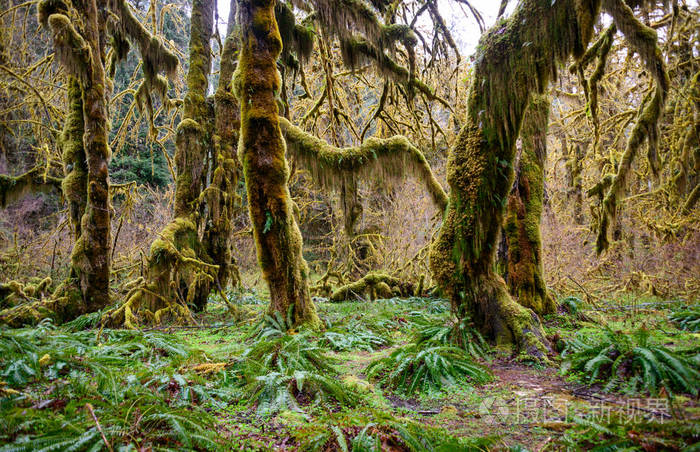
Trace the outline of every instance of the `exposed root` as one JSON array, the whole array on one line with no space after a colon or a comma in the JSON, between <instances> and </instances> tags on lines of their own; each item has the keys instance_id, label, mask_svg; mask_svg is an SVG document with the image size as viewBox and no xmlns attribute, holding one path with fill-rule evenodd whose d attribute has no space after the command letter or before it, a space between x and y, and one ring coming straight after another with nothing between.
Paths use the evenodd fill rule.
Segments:
<instances>
[{"instance_id":1,"label":"exposed root","mask_svg":"<svg viewBox=\"0 0 700 452\"><path fill-rule=\"evenodd\" d=\"M410 282L406 282L387 274L376 272L370 272L360 279L356 281L342 286L336 289L330 296L330 301L335 302L339 302L347 300L355 300L359 301L374 300L378 298L391 298L395 296L414 296L414 286Z\"/></svg>"},{"instance_id":2,"label":"exposed root","mask_svg":"<svg viewBox=\"0 0 700 452\"><path fill-rule=\"evenodd\" d=\"M47 277L37 283L30 283L26 285L13 281L0 286L0 302L4 303L8 298L17 300L22 299L25 303L15 305L0 311L0 324L4 324L14 328L21 327L25 325L34 325L46 318L50 318L60 322L69 321L88 312L88 307L84 300L75 280L67 280L60 284L48 298L44 298L51 284L51 278ZM8 290L6 298L2 298L2 290Z\"/></svg>"}]
</instances>

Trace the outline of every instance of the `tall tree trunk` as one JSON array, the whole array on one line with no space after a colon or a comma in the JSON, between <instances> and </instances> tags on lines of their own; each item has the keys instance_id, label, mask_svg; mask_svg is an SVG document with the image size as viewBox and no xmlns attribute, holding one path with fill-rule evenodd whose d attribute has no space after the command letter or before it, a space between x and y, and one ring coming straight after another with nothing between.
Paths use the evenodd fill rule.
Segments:
<instances>
[{"instance_id":1,"label":"tall tree trunk","mask_svg":"<svg viewBox=\"0 0 700 452\"><path fill-rule=\"evenodd\" d=\"M88 73L83 82L83 100L84 142L88 173L87 202L86 209L81 221L81 235L74 248L71 260L79 281L88 312L94 312L108 306L110 301L109 286L110 277L111 213L108 165L110 154L108 143L108 115L106 93L106 80L103 62L104 56L104 41L99 34L105 25L98 10L96 0L86 0L84 4L85 37L91 53Z\"/></svg>"},{"instance_id":2,"label":"tall tree trunk","mask_svg":"<svg viewBox=\"0 0 700 452\"><path fill-rule=\"evenodd\" d=\"M240 125L240 108L233 92L232 79L235 68L239 37L236 30L237 0L231 0L227 34L222 51L218 86L214 97L215 103L215 125L214 148L216 155L215 168L212 175L211 185L207 190L208 215L202 240L209 256L219 267L216 277L218 286L224 288L231 282L238 283L239 276L232 249L233 218L241 203L237 191L241 170L236 150Z\"/></svg>"},{"instance_id":3,"label":"tall tree trunk","mask_svg":"<svg viewBox=\"0 0 700 452\"><path fill-rule=\"evenodd\" d=\"M207 102L208 78L211 68L211 54L210 43L213 27L214 0L194 0L192 6L189 49L189 66L186 79L187 85L182 119L177 128L175 160L177 172L175 183L174 218L165 226L151 246L147 269L143 280L138 280L122 306L106 315L103 321L107 324L133 328L142 321L158 324L167 319L183 323L194 322L188 304L201 311L205 305L219 267L211 262L199 235L202 218L200 211L200 196L205 185L206 158L213 130L212 112Z\"/></svg>"},{"instance_id":4,"label":"tall tree trunk","mask_svg":"<svg viewBox=\"0 0 700 452\"><path fill-rule=\"evenodd\" d=\"M550 105L549 98L544 96L534 96L526 111L520 135L522 142L522 150L519 156L515 182L509 196L503 230L507 249L507 272L506 280L512 296L523 306L531 309L539 315L556 312L556 304L547 290L544 278L540 230L544 193L544 166L546 158L547 123Z\"/></svg>"},{"instance_id":5,"label":"tall tree trunk","mask_svg":"<svg viewBox=\"0 0 700 452\"><path fill-rule=\"evenodd\" d=\"M279 109L276 98L281 84L276 62L281 52L282 44L274 12L275 0L242 0L239 4L239 25L241 29L241 48L238 67L235 76L235 90L241 106L241 122L239 154L242 163L248 197L249 209L259 263L270 290L270 312L279 312L284 316L293 304L293 321L294 325L307 324L317 327L320 322L310 297L308 283L308 268L302 256L302 237L293 213L293 205L288 186L289 170L285 155L285 143L279 125Z\"/></svg>"},{"instance_id":6,"label":"tall tree trunk","mask_svg":"<svg viewBox=\"0 0 700 452\"><path fill-rule=\"evenodd\" d=\"M575 224L579 225L583 225L583 199L582 176L582 161L584 157L584 153L578 144L572 144L569 148L566 162L567 178L567 200L572 203L572 212Z\"/></svg>"},{"instance_id":7,"label":"tall tree trunk","mask_svg":"<svg viewBox=\"0 0 700 452\"><path fill-rule=\"evenodd\" d=\"M482 37L468 97L468 109L466 122L449 154L447 165L448 181L451 188L448 206L440 233L431 249L430 260L433 275L451 300L453 310L460 319L469 315L485 336L502 345L513 344L530 355L542 356L545 351L543 333L537 314L512 300L504 280L495 273L495 254L504 209L513 179L514 150L524 113L533 93L542 92L556 71L556 63L572 55L581 56L590 40L599 9L599 0L561 0L554 3L548 0L523 0L509 19L501 23Z\"/></svg>"}]
</instances>

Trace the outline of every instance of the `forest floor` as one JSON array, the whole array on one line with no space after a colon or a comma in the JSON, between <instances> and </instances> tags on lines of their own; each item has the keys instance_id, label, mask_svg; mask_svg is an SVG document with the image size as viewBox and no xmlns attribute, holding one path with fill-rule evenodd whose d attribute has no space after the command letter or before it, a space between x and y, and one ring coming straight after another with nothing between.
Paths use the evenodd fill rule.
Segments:
<instances>
[{"instance_id":1,"label":"forest floor","mask_svg":"<svg viewBox=\"0 0 700 452\"><path fill-rule=\"evenodd\" d=\"M629 450L683 450L700 441L700 407L697 396L679 393L670 398L663 388L659 394L604 392L602 386L575 373L561 374L558 354L546 365L523 362L499 350L490 350L481 364L491 370L490 382L446 384L440 389L404 393L368 376L368 365L411 343L421 322L444 323L450 316L445 300L420 298L381 300L365 303L317 303L327 331L303 336L335 369L327 375L358 397L341 404L331 398L315 398L293 388L277 392L266 377L257 377L254 390L239 381L245 377L236 366L248 353L266 303L254 293L236 294L236 316L213 298L206 313L197 315L199 326L137 331L91 329L95 315L58 328L47 321L34 328L0 331L0 450L212 450L440 450L587 450L597 446L623 446ZM598 305L583 321L562 313L545 318L545 330L554 343L564 343L575 335L599 335L602 321L613 330L633 333L642 323L650 330L652 342L680 348L699 347L700 335L680 329L666 317L679 302L625 296ZM284 399L289 392L296 400Z\"/></svg>"}]
</instances>

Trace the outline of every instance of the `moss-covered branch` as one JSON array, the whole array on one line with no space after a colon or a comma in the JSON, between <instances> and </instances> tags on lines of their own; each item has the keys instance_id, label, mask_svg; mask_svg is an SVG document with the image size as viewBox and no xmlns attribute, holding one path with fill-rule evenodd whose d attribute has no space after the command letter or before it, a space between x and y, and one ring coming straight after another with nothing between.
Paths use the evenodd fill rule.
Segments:
<instances>
[{"instance_id":1,"label":"moss-covered branch","mask_svg":"<svg viewBox=\"0 0 700 452\"><path fill-rule=\"evenodd\" d=\"M435 176L423 153L402 136L397 136L385 139L369 138L360 146L344 148L334 147L295 126L285 119L280 117L280 124L290 153L302 163L303 167L311 172L313 180L325 188L340 190L345 176L350 175L389 181L403 178L409 174L424 183L435 205L441 212L445 210L447 203L447 195Z\"/></svg>"},{"instance_id":2,"label":"moss-covered branch","mask_svg":"<svg viewBox=\"0 0 700 452\"><path fill-rule=\"evenodd\" d=\"M614 177L603 200L602 209L598 226L598 234L596 244L596 251L600 253L606 250L609 245L608 233L610 224L614 221L619 196L623 193L633 160L645 140L648 142L648 161L653 172L657 173L657 153L656 148L659 135L657 123L662 113L669 87L669 80L665 70L662 55L657 43L656 32L643 24L635 18L631 9L621 0L603 0L604 9L613 17L616 26L624 35L631 48L638 53L642 61L653 77L654 83L654 90L646 96L640 108L636 122L628 138L625 150Z\"/></svg>"},{"instance_id":3,"label":"moss-covered branch","mask_svg":"<svg viewBox=\"0 0 700 452\"><path fill-rule=\"evenodd\" d=\"M45 175L45 169L41 167L36 167L31 170L23 174L16 176L9 176L0 174L0 208L5 208L10 204L32 193L56 191L60 191L61 187L62 179Z\"/></svg>"}]
</instances>

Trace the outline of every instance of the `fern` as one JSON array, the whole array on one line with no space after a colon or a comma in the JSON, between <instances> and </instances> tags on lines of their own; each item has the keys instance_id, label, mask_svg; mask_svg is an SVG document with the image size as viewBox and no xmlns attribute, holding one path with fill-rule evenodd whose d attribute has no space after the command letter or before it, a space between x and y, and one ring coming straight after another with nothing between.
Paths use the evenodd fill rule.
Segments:
<instances>
[{"instance_id":1,"label":"fern","mask_svg":"<svg viewBox=\"0 0 700 452\"><path fill-rule=\"evenodd\" d=\"M700 307L694 306L696 307L682 309L675 311L669 315L669 320L677 324L679 329L695 333L700 332Z\"/></svg>"},{"instance_id":2,"label":"fern","mask_svg":"<svg viewBox=\"0 0 700 452\"><path fill-rule=\"evenodd\" d=\"M426 343L440 344L447 346L457 346L463 348L470 355L475 358L485 359L489 351L489 347L483 337L470 323L468 319L446 325L444 323L434 324L424 317L418 318L413 322L418 326L415 335L417 344Z\"/></svg>"},{"instance_id":3,"label":"fern","mask_svg":"<svg viewBox=\"0 0 700 452\"><path fill-rule=\"evenodd\" d=\"M389 345L390 341L384 337L357 326L353 326L347 331L326 331L323 335L321 342L322 345L326 345L336 351L361 350L370 352L382 347Z\"/></svg>"},{"instance_id":4,"label":"fern","mask_svg":"<svg viewBox=\"0 0 700 452\"><path fill-rule=\"evenodd\" d=\"M373 361L368 367L366 372L368 377L378 380L382 385L406 394L411 394L417 391L433 391L462 382L483 383L490 380L490 375L487 369L474 362L464 350L456 347L439 345L427 342L420 344L411 344L396 350L386 357Z\"/></svg>"},{"instance_id":5,"label":"fern","mask_svg":"<svg viewBox=\"0 0 700 452\"><path fill-rule=\"evenodd\" d=\"M62 324L62 327L70 331L74 332L81 331L93 328L97 326L99 322L102 317L103 311L102 310L94 312L85 314L78 317L71 321Z\"/></svg>"},{"instance_id":6,"label":"fern","mask_svg":"<svg viewBox=\"0 0 700 452\"><path fill-rule=\"evenodd\" d=\"M162 334L104 330L99 336L92 332L67 332L65 328L56 328L51 322L42 322L39 327L32 329L0 330L0 378L19 392L0 397L0 442L6 444L0 451L20 450L54 450L69 451L100 450L106 446L85 406L87 402L93 406L107 439L115 448L119 445L142 445L159 449L175 444L188 448L213 449L218 447L219 439L210 416L195 403L205 401L211 405L232 400L234 395L225 388L209 390L201 385L194 385L174 371L182 363L194 357L191 350L172 336ZM168 381L177 377L180 382L175 388L157 384L163 377Z\"/></svg>"},{"instance_id":7,"label":"fern","mask_svg":"<svg viewBox=\"0 0 700 452\"><path fill-rule=\"evenodd\" d=\"M662 387L671 396L678 391L697 396L700 385L700 375L698 363L680 353L675 352L662 345L650 344L648 331L642 328L631 335L606 329L602 336L585 338L580 334L568 342L563 352L564 362L562 368L562 373L573 371L579 372L586 383L602 382L606 391L622 390L629 393L643 391L657 395Z\"/></svg>"},{"instance_id":8,"label":"fern","mask_svg":"<svg viewBox=\"0 0 700 452\"><path fill-rule=\"evenodd\" d=\"M268 415L287 409L302 412L299 400L310 402L328 402L333 400L348 405L355 405L356 396L336 380L338 373L335 367L333 358L325 354L322 348L316 345L307 331L297 334L283 334L276 337L270 335L261 337L252 346L245 350L235 364L233 372L244 384L244 391L247 395L247 401L257 404L257 413Z\"/></svg>"}]
</instances>

